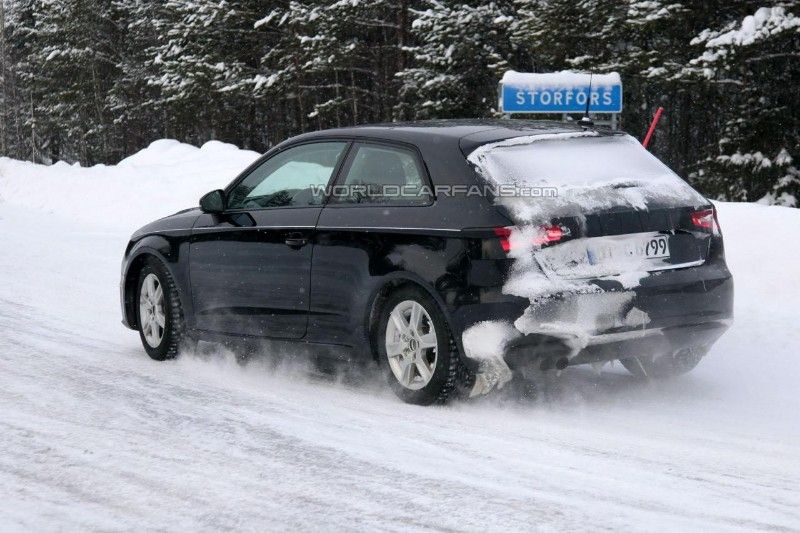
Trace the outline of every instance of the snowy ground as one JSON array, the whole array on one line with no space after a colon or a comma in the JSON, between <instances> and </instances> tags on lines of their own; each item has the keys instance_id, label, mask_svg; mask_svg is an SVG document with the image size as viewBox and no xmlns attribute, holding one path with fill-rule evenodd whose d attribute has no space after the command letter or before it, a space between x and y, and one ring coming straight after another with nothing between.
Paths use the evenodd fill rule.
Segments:
<instances>
[{"instance_id":1,"label":"snowy ground","mask_svg":"<svg viewBox=\"0 0 800 533\"><path fill-rule=\"evenodd\" d=\"M733 204L719 205L728 258L737 283L736 324L694 373L680 379L650 384L637 383L616 367L597 375L583 368L568 369L542 400L507 393L442 408L406 406L377 385L336 382L295 367L276 369L258 362L242 368L223 354L157 363L146 358L136 334L121 327L117 287L121 255L131 230L148 220L195 203L201 193L224 184L256 155L215 143L199 149L162 141L118 166L83 169L62 165L46 168L0 159L0 529L261 529L448 530L569 529L707 530L758 529L800 530L800 331L798 327L800 210Z\"/></svg>"}]
</instances>

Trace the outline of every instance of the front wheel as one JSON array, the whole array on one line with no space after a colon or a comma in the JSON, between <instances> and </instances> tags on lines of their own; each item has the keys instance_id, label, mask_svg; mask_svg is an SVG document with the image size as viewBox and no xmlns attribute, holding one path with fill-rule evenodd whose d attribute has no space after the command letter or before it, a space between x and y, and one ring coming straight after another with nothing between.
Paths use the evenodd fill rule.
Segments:
<instances>
[{"instance_id":1,"label":"front wheel","mask_svg":"<svg viewBox=\"0 0 800 533\"><path fill-rule=\"evenodd\" d=\"M140 337L145 350L152 359L160 361L173 358L177 355L181 345L188 339L185 335L182 310L176 285L168 270L159 260L150 257L140 273L137 294L137 320Z\"/></svg>"},{"instance_id":2,"label":"front wheel","mask_svg":"<svg viewBox=\"0 0 800 533\"><path fill-rule=\"evenodd\" d=\"M445 319L435 302L421 290L410 287L393 292L385 302L378 322L377 341L380 361L390 385L399 398L408 403L422 405L446 402L454 391L460 365L460 360Z\"/></svg>"}]
</instances>

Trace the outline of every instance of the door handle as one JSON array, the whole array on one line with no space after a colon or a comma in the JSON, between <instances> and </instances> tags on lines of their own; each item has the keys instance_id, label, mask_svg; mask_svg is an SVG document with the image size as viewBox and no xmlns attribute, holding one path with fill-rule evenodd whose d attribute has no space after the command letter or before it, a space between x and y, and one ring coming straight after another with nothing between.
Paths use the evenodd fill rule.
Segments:
<instances>
[{"instance_id":1,"label":"door handle","mask_svg":"<svg viewBox=\"0 0 800 533\"><path fill-rule=\"evenodd\" d=\"M286 237L285 244L292 248L300 248L304 246L308 243L308 239L299 233L289 233Z\"/></svg>"}]
</instances>

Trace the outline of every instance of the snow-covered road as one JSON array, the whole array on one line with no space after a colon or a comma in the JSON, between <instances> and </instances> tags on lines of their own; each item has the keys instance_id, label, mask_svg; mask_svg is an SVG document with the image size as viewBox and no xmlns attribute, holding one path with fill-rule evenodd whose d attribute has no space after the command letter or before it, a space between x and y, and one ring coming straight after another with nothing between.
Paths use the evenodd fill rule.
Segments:
<instances>
[{"instance_id":1,"label":"snow-covered road","mask_svg":"<svg viewBox=\"0 0 800 533\"><path fill-rule=\"evenodd\" d=\"M596 375L586 368L570 369L548 387L546 398L530 399L506 392L476 401L431 408L404 405L377 384L336 382L294 366L276 368L259 360L243 368L223 353L156 363L145 357L137 335L119 324L118 286L119 264L126 240L138 219L108 219L108 213L136 211L141 183L117 183L118 195L95 196L90 183L66 205L39 205L40 198L22 194L31 190L45 198L50 182L19 183L19 166L0 159L0 383L0 530L107 529L499 530L542 529L714 530L745 529L800 530L800 330L798 323L800 265L794 249L800 240L800 211L751 205L720 204L729 262L737 283L736 324L694 373L679 379L651 384L637 383L616 366Z\"/></svg>"}]
</instances>

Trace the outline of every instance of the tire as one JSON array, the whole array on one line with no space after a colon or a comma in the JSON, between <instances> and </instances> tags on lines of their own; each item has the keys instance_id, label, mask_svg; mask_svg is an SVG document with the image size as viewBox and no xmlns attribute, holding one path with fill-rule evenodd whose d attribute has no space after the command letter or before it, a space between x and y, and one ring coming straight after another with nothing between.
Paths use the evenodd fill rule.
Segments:
<instances>
[{"instance_id":1,"label":"tire","mask_svg":"<svg viewBox=\"0 0 800 533\"><path fill-rule=\"evenodd\" d=\"M160 361L175 358L183 345L191 344L191 339L186 335L183 314L179 296L174 280L165 266L157 258L149 258L140 272L135 301L139 334L145 351L152 359ZM162 299L158 300L159 288L161 288L160 295Z\"/></svg>"},{"instance_id":2,"label":"tire","mask_svg":"<svg viewBox=\"0 0 800 533\"><path fill-rule=\"evenodd\" d=\"M419 405L444 404L453 396L459 376L464 374L464 368L444 316L435 301L423 291L414 287L404 287L390 294L384 302L376 327L376 336L379 362L390 386L397 396L406 403ZM405 333L407 340L402 340L402 332L393 318L392 313L410 311L414 303L424 310L416 332L408 328ZM397 345L404 346L404 353L397 355ZM427 368L431 373L426 379L423 368ZM412 376L412 381L405 379L405 385L401 376ZM407 375L401 371L410 367ZM430 341L435 334L435 344ZM411 314L406 325L410 326Z\"/></svg>"},{"instance_id":3,"label":"tire","mask_svg":"<svg viewBox=\"0 0 800 533\"><path fill-rule=\"evenodd\" d=\"M621 363L631 374L640 379L655 378L655 379L672 377L688 373L696 367L709 350L709 346L700 346L696 347L686 348L656 358L646 357L639 357L620 359Z\"/></svg>"}]
</instances>

